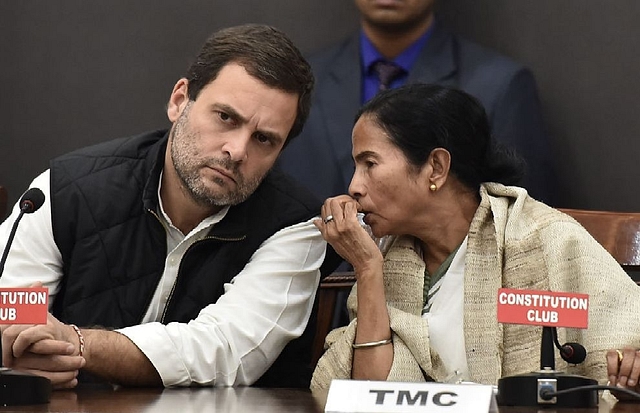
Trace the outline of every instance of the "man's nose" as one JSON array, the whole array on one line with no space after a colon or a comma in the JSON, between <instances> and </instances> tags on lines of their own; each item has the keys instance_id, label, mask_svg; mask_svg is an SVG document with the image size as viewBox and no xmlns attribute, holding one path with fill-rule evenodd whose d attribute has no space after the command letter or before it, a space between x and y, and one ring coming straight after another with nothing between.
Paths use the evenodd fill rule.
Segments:
<instances>
[{"instance_id":1,"label":"man's nose","mask_svg":"<svg viewBox=\"0 0 640 413\"><path fill-rule=\"evenodd\" d=\"M222 149L229 157L233 162L242 162L247 159L248 151L249 144L251 140L251 134L247 132L243 131L238 131L238 133L233 134L224 144Z\"/></svg>"}]
</instances>

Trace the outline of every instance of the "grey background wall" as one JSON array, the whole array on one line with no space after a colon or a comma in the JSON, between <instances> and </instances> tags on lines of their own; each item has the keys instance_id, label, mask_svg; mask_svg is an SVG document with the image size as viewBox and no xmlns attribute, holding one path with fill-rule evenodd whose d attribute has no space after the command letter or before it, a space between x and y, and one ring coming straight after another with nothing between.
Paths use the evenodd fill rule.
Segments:
<instances>
[{"instance_id":1,"label":"grey background wall","mask_svg":"<svg viewBox=\"0 0 640 413\"><path fill-rule=\"evenodd\" d=\"M286 31L304 52L314 51L346 35L358 26L356 10L351 0L179 0L92 1L78 0L7 0L0 2L0 184L7 187L13 204L34 176L46 168L48 159L81 146L169 125L163 110L169 93L207 36L219 27L248 22L270 23ZM629 211L640 211L640 175L635 160L640 154L640 108L637 102L640 95L640 37L636 26L640 18L640 3L636 0L536 0L444 0L438 7L444 21L473 40L501 51L532 67L538 82L546 122L553 141L560 194L558 206Z\"/></svg>"}]
</instances>

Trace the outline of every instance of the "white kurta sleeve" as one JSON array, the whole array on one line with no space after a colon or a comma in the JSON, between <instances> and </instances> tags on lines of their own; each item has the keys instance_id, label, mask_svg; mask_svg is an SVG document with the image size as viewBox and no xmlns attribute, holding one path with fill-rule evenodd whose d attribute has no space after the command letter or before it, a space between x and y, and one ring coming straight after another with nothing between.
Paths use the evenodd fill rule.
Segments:
<instances>
[{"instance_id":1,"label":"white kurta sleeve","mask_svg":"<svg viewBox=\"0 0 640 413\"><path fill-rule=\"evenodd\" d=\"M165 325L156 322L124 328L118 331L130 338L148 358L160 374L165 386L185 386L195 384L224 386L253 384L270 367L287 343L303 333L311 313L320 274L319 269L325 254L326 244L317 229L310 220L282 230L270 237L254 254L246 266L230 283L225 285L225 292L216 303L204 307L197 317L188 323L172 323Z\"/></svg>"},{"instance_id":2,"label":"white kurta sleeve","mask_svg":"<svg viewBox=\"0 0 640 413\"><path fill-rule=\"evenodd\" d=\"M0 280L0 287L26 287L38 281L49 289L49 304L52 303L58 288L62 274L62 257L53 237L50 196L50 174L48 169L32 181L31 187L41 188L45 196L45 200L41 208L30 214L24 214L19 224L5 263L4 271ZM12 228L20 212L18 202L13 207L11 214L0 226L0 251L4 252Z\"/></svg>"}]
</instances>

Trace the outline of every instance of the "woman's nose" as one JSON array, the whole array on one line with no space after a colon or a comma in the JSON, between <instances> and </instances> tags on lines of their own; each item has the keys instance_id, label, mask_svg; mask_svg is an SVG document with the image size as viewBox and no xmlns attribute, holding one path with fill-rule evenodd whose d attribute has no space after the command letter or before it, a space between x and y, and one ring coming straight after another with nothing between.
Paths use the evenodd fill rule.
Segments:
<instances>
[{"instance_id":1,"label":"woman's nose","mask_svg":"<svg viewBox=\"0 0 640 413\"><path fill-rule=\"evenodd\" d=\"M354 174L350 183L348 190L350 196L357 200L361 197L363 193L362 186L357 178L358 177Z\"/></svg>"}]
</instances>

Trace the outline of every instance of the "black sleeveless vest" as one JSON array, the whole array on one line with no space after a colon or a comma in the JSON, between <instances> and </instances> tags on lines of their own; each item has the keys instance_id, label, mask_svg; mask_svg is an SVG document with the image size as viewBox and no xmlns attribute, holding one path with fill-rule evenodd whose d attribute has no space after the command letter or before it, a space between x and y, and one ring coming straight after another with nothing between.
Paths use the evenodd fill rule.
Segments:
<instances>
[{"instance_id":1,"label":"black sleeveless vest","mask_svg":"<svg viewBox=\"0 0 640 413\"><path fill-rule=\"evenodd\" d=\"M53 314L63 322L86 326L98 325L110 328L119 328L139 324L147 309L164 269L166 254L166 233L156 213L158 204L157 193L168 138L167 131L157 131L129 138L119 139L76 151L50 161L53 236L62 256L64 275L52 308ZM224 219L214 226L203 240L198 241L187 250L179 268L178 277L162 318L163 323L188 321L195 318L201 309L217 300L224 293L223 286L239 273L263 241L284 227L304 221L320 213L320 202L279 170L272 170L253 194L241 204L231 207ZM310 357L314 323L312 319L302 337L290 343L273 366L257 384L264 386L283 386L306 387L311 374Z\"/></svg>"}]
</instances>

